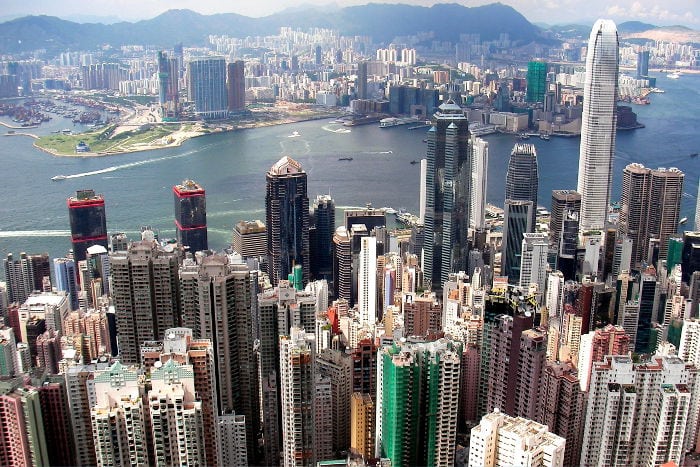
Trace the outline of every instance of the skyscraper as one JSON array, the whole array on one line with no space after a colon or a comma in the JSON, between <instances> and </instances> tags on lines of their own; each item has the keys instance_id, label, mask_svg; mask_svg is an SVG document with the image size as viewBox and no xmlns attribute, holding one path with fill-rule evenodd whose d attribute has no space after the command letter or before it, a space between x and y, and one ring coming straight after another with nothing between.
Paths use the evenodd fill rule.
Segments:
<instances>
[{"instance_id":1,"label":"skyscraper","mask_svg":"<svg viewBox=\"0 0 700 467\"><path fill-rule=\"evenodd\" d=\"M94 190L78 190L75 196L67 198L71 231L71 239L74 257L76 262L85 260L87 248L93 245L100 245L106 248L108 246L104 197L100 194L95 194Z\"/></svg>"},{"instance_id":2,"label":"skyscraper","mask_svg":"<svg viewBox=\"0 0 700 467\"><path fill-rule=\"evenodd\" d=\"M159 101L161 116L164 121L171 121L176 120L179 115L179 70L178 59L175 57L168 57L164 50L157 52L159 95Z\"/></svg>"},{"instance_id":3,"label":"skyscraper","mask_svg":"<svg viewBox=\"0 0 700 467\"><path fill-rule=\"evenodd\" d=\"M77 310L79 305L78 301L79 287L77 281L77 277L75 263L72 259L66 258L57 258L53 260L54 266L54 275L57 289L60 291L64 291L68 294L71 310Z\"/></svg>"},{"instance_id":4,"label":"skyscraper","mask_svg":"<svg viewBox=\"0 0 700 467\"><path fill-rule=\"evenodd\" d=\"M616 100L618 92L618 38L615 23L610 20L597 20L591 31L587 52L579 163L577 191L582 196L580 226L582 232L603 229L606 223L612 183L612 171L616 131Z\"/></svg>"},{"instance_id":5,"label":"skyscraper","mask_svg":"<svg viewBox=\"0 0 700 467\"><path fill-rule=\"evenodd\" d=\"M425 281L431 285L433 289L441 289L443 283L448 279L449 273L466 269L467 245L467 233L469 221L469 194L471 164L469 160L469 138L468 121L460 107L450 100L441 105L433 117L432 126L428 133L427 144L427 159L428 163L426 180L427 192L425 223L424 267Z\"/></svg>"},{"instance_id":6,"label":"skyscraper","mask_svg":"<svg viewBox=\"0 0 700 467\"><path fill-rule=\"evenodd\" d=\"M188 248L192 252L208 250L205 190L198 184L191 180L184 180L181 184L173 186L175 219L176 231L178 243Z\"/></svg>"},{"instance_id":7,"label":"skyscraper","mask_svg":"<svg viewBox=\"0 0 700 467\"><path fill-rule=\"evenodd\" d=\"M471 198L470 205L469 226L474 229L484 229L486 225L485 222L485 213L487 193L487 178L489 151L489 147L488 142L483 139L472 136L471 141L471 179L470 194Z\"/></svg>"},{"instance_id":8,"label":"skyscraper","mask_svg":"<svg viewBox=\"0 0 700 467\"><path fill-rule=\"evenodd\" d=\"M528 61L527 78L527 85L526 102L544 102L544 96L546 92L547 67L547 63L543 61Z\"/></svg>"},{"instance_id":9,"label":"skyscraper","mask_svg":"<svg viewBox=\"0 0 700 467\"><path fill-rule=\"evenodd\" d=\"M377 319L377 308L376 304L377 286L377 257L376 250L377 246L376 237L363 237L361 240L361 247L359 259L358 288L358 311L361 324L367 324L372 327Z\"/></svg>"},{"instance_id":10,"label":"skyscraper","mask_svg":"<svg viewBox=\"0 0 700 467\"><path fill-rule=\"evenodd\" d=\"M227 79L226 83L228 102L228 112L239 112L245 110L245 64L241 59L227 64Z\"/></svg>"},{"instance_id":11,"label":"skyscraper","mask_svg":"<svg viewBox=\"0 0 700 467\"><path fill-rule=\"evenodd\" d=\"M295 265L300 264L303 269L303 284L308 282L310 272L309 249L309 202L307 194L307 175L298 162L288 156L284 156L270 168L266 176L267 184L266 199L267 248L269 275L271 283L276 286L279 280L286 280Z\"/></svg>"},{"instance_id":12,"label":"skyscraper","mask_svg":"<svg viewBox=\"0 0 700 467\"><path fill-rule=\"evenodd\" d=\"M537 293L539 297L543 297L545 292L545 286L547 274L547 255L548 245L546 233L524 233L522 242L519 286L526 290L533 284L537 284Z\"/></svg>"},{"instance_id":13,"label":"skyscraper","mask_svg":"<svg viewBox=\"0 0 700 467\"><path fill-rule=\"evenodd\" d=\"M510 284L516 284L520 277L520 261L522 245L522 240L525 233L529 233L533 231L534 227L532 223L532 212L534 208L532 201L519 201L506 199L504 209L503 238L501 260L501 276L507 276Z\"/></svg>"},{"instance_id":14,"label":"skyscraper","mask_svg":"<svg viewBox=\"0 0 700 467\"><path fill-rule=\"evenodd\" d=\"M234 226L232 247L235 252L241 255L242 259L253 258L260 258L266 256L266 226L262 221L258 220L249 221L241 220Z\"/></svg>"},{"instance_id":15,"label":"skyscraper","mask_svg":"<svg viewBox=\"0 0 700 467\"><path fill-rule=\"evenodd\" d=\"M538 167L536 147L532 144L516 144L512 149L507 169L505 189L505 200L532 201L533 209L531 213L531 222L534 229L536 221L536 215L538 196Z\"/></svg>"},{"instance_id":16,"label":"skyscraper","mask_svg":"<svg viewBox=\"0 0 700 467\"><path fill-rule=\"evenodd\" d=\"M650 51L645 48L640 47L637 53L636 78L641 78L648 77L649 71L649 65Z\"/></svg>"},{"instance_id":17,"label":"skyscraper","mask_svg":"<svg viewBox=\"0 0 700 467\"><path fill-rule=\"evenodd\" d=\"M188 91L189 99L195 103L195 115L205 119L225 118L227 114L226 69L225 59L221 57L205 57L203 58L195 58L187 63Z\"/></svg>"},{"instance_id":18,"label":"skyscraper","mask_svg":"<svg viewBox=\"0 0 700 467\"><path fill-rule=\"evenodd\" d=\"M562 234L564 230L564 224L565 220L573 218L578 220L580 212L581 202L581 195L575 191L571 190L552 190L551 213L549 227L549 242L551 246L556 246L557 253L560 251L559 246L562 240Z\"/></svg>"},{"instance_id":19,"label":"skyscraper","mask_svg":"<svg viewBox=\"0 0 700 467\"><path fill-rule=\"evenodd\" d=\"M335 204L330 195L319 195L314 202L311 214L310 225L311 223L310 233L311 275L317 279L322 279L331 280L333 272L333 256L332 239L335 232Z\"/></svg>"},{"instance_id":20,"label":"skyscraper","mask_svg":"<svg viewBox=\"0 0 700 467\"><path fill-rule=\"evenodd\" d=\"M358 99L367 99L367 89L368 69L368 65L366 61L359 61L358 64L357 82L356 89Z\"/></svg>"},{"instance_id":21,"label":"skyscraper","mask_svg":"<svg viewBox=\"0 0 700 467\"><path fill-rule=\"evenodd\" d=\"M160 246L153 240L144 240L130 243L128 251L115 253L110 257L113 286L112 290L119 338L119 353L121 363L136 364L140 362L140 347L143 342L162 339L166 329L179 326L180 316L180 294L178 268L182 260L182 251L173 249L170 245L166 248Z\"/></svg>"}]
</instances>

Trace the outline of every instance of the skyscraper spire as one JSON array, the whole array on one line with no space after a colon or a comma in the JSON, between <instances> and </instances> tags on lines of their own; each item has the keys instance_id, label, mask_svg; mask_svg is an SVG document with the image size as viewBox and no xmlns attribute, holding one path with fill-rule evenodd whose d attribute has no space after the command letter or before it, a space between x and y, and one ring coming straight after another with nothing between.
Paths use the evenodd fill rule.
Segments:
<instances>
[{"instance_id":1,"label":"skyscraper spire","mask_svg":"<svg viewBox=\"0 0 700 467\"><path fill-rule=\"evenodd\" d=\"M619 48L616 26L612 20L600 20L594 24L589 40L586 62L586 76L585 81L577 191L582 195L580 226L580 232L602 229L605 225L612 184L612 171L615 142L616 120L616 99L618 90Z\"/></svg>"}]
</instances>

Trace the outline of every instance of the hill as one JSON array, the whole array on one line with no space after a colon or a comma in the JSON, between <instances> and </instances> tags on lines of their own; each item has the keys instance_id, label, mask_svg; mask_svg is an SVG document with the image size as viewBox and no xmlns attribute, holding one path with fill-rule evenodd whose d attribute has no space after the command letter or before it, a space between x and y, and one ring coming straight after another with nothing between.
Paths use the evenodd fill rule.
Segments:
<instances>
[{"instance_id":1,"label":"hill","mask_svg":"<svg viewBox=\"0 0 700 467\"><path fill-rule=\"evenodd\" d=\"M0 23L0 49L7 53L24 52L43 48L52 51L75 50L91 50L106 43L115 46L130 44L143 44L169 48L178 41L190 46L205 45L209 34L225 34L236 37L277 34L282 26L305 29L313 27L333 28L345 35L371 35L375 42L390 42L394 37L432 31L435 40L447 40L456 42L462 33L478 33L482 40L498 39L501 33L508 33L511 40L519 44L525 44L540 40L540 30L511 7L498 3L470 8L455 4L438 4L431 7L412 6L400 4L371 4L342 8L332 13L309 7L298 8L260 18L252 18L231 13L204 15L188 10L170 10L152 19L135 22L120 22L112 24L78 23L47 16L27 16Z\"/></svg>"}]
</instances>

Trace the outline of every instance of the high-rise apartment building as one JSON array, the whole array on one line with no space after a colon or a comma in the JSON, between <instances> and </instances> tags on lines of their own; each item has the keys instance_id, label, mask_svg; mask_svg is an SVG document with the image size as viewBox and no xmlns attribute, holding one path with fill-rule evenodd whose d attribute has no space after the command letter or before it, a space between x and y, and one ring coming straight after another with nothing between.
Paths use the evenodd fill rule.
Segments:
<instances>
[{"instance_id":1,"label":"high-rise apartment building","mask_svg":"<svg viewBox=\"0 0 700 467\"><path fill-rule=\"evenodd\" d=\"M356 392L352 394L350 404L351 408L350 423L350 450L351 456L356 456L366 460L373 458L375 454L375 407L373 399L369 394Z\"/></svg>"},{"instance_id":2,"label":"high-rise apartment building","mask_svg":"<svg viewBox=\"0 0 700 467\"><path fill-rule=\"evenodd\" d=\"M337 299L343 299L351 303L353 298L352 295L353 284L352 277L352 258L350 233L345 226L339 226L336 230L333 236L333 285L334 297Z\"/></svg>"},{"instance_id":3,"label":"high-rise apartment building","mask_svg":"<svg viewBox=\"0 0 700 467\"><path fill-rule=\"evenodd\" d=\"M634 344L623 327L614 325L607 325L607 326L581 336L578 361L578 377L583 391L588 391L592 367L595 362L603 362L605 355L627 355L633 348Z\"/></svg>"},{"instance_id":4,"label":"high-rise apartment building","mask_svg":"<svg viewBox=\"0 0 700 467\"><path fill-rule=\"evenodd\" d=\"M522 247L522 242L525 233L530 233L534 231L534 224L532 224L534 206L532 201L522 201L506 199L504 207L503 240L501 258L501 275L508 277L509 283L516 284L520 277L520 263Z\"/></svg>"},{"instance_id":5,"label":"high-rise apartment building","mask_svg":"<svg viewBox=\"0 0 700 467\"><path fill-rule=\"evenodd\" d=\"M245 110L245 63L241 60L237 60L227 64L226 86L228 103L228 107L227 108L229 112L239 112Z\"/></svg>"},{"instance_id":6,"label":"high-rise apartment building","mask_svg":"<svg viewBox=\"0 0 700 467\"><path fill-rule=\"evenodd\" d=\"M700 375L697 368L687 364L677 357L655 357L647 363L634 364L629 356L606 356L603 362L594 363L592 370L581 454L581 465L650 465L671 462L681 465L685 454L696 445L698 406L696 402L700 389Z\"/></svg>"},{"instance_id":7,"label":"high-rise apartment building","mask_svg":"<svg viewBox=\"0 0 700 467\"><path fill-rule=\"evenodd\" d=\"M531 215L531 222L534 227L536 221L536 214L538 198L538 180L539 182L537 155L536 149L533 144L522 144L518 143L513 148L510 156L506 175L505 192L505 199L519 201L531 201L533 208Z\"/></svg>"},{"instance_id":8,"label":"high-rise apartment building","mask_svg":"<svg viewBox=\"0 0 700 467\"><path fill-rule=\"evenodd\" d=\"M471 155L471 167L470 204L469 227L477 230L486 228L485 215L487 192L489 146L487 141L479 137L472 136L470 145Z\"/></svg>"},{"instance_id":9,"label":"high-rise apartment building","mask_svg":"<svg viewBox=\"0 0 700 467\"><path fill-rule=\"evenodd\" d=\"M468 463L475 466L492 467L517 465L523 467L564 467L564 453L567 440L550 432L546 426L531 420L519 417L513 418L497 410L484 416L481 420L480 424L471 429L471 433Z\"/></svg>"},{"instance_id":10,"label":"high-rise apartment building","mask_svg":"<svg viewBox=\"0 0 700 467\"><path fill-rule=\"evenodd\" d=\"M417 336L424 337L437 334L442 330L442 319L443 311L442 306L434 293L426 293L419 297L414 293L408 293L403 295L403 301L402 305L403 309L405 334L407 336Z\"/></svg>"},{"instance_id":11,"label":"high-rise apartment building","mask_svg":"<svg viewBox=\"0 0 700 467\"><path fill-rule=\"evenodd\" d=\"M582 232L604 229L607 219L607 213L612 184L612 172L617 120L616 103L618 91L618 38L615 23L610 20L597 20L593 27L589 39L586 61L586 75L585 79L577 191L581 196L581 205L580 228Z\"/></svg>"},{"instance_id":12,"label":"high-rise apartment building","mask_svg":"<svg viewBox=\"0 0 700 467\"><path fill-rule=\"evenodd\" d=\"M63 375L45 375L32 381L39 394L44 435L46 442L48 458L53 465L76 465L73 435L71 428L71 415L67 398L66 383Z\"/></svg>"},{"instance_id":13,"label":"high-rise apartment building","mask_svg":"<svg viewBox=\"0 0 700 467\"><path fill-rule=\"evenodd\" d=\"M618 235L627 237L632 240L632 267L637 270L641 267L642 262L649 262L648 250L650 239L659 239L659 259L665 259L668 248L668 241L676 232L679 219L681 197L682 199L684 174L679 170L674 168L668 169L662 168L655 170L649 169L640 164L634 163L626 166L623 172L622 192L618 228Z\"/></svg>"},{"instance_id":14,"label":"high-rise apartment building","mask_svg":"<svg viewBox=\"0 0 700 467\"><path fill-rule=\"evenodd\" d=\"M63 291L67 293L69 299L71 310L77 310L79 306L79 288L76 270L76 266L74 260L69 258L58 258L53 260L54 266L54 274L56 287L59 291Z\"/></svg>"},{"instance_id":15,"label":"high-rise apartment building","mask_svg":"<svg viewBox=\"0 0 700 467\"><path fill-rule=\"evenodd\" d=\"M226 69L225 59L221 57L204 57L191 59L187 64L187 87L189 100L195 103L195 115L204 119L212 119L225 118L227 114Z\"/></svg>"},{"instance_id":16,"label":"high-rise apartment building","mask_svg":"<svg viewBox=\"0 0 700 467\"><path fill-rule=\"evenodd\" d=\"M526 102L544 102L544 97L547 90L547 70L548 66L546 62L542 61L528 61L527 78L527 83Z\"/></svg>"},{"instance_id":17,"label":"high-rise apartment building","mask_svg":"<svg viewBox=\"0 0 700 467\"><path fill-rule=\"evenodd\" d=\"M49 465L48 451L44 431L39 392L30 385L25 385L22 377L0 382L0 424L2 428L0 432L0 465L27 467L37 465Z\"/></svg>"},{"instance_id":18,"label":"high-rise apartment building","mask_svg":"<svg viewBox=\"0 0 700 467\"><path fill-rule=\"evenodd\" d=\"M575 191L571 190L552 190L551 210L549 228L549 242L552 247L556 246L556 252L561 252L559 247L563 240L562 234L565 232L564 228L564 224L567 219L574 219L578 221L580 213L581 199L581 195Z\"/></svg>"},{"instance_id":19,"label":"high-rise apartment building","mask_svg":"<svg viewBox=\"0 0 700 467\"><path fill-rule=\"evenodd\" d=\"M208 250L205 190L198 184L191 180L185 180L181 184L173 186L175 220L177 239L178 243L189 249L192 252Z\"/></svg>"},{"instance_id":20,"label":"high-rise apartment building","mask_svg":"<svg viewBox=\"0 0 700 467\"><path fill-rule=\"evenodd\" d=\"M347 451L350 444L350 411L352 388L352 378L353 362L350 355L334 349L325 349L316 355L316 372L329 380L331 394L330 415L333 421L331 430L332 440L332 452L339 454Z\"/></svg>"},{"instance_id":21,"label":"high-rise apartment building","mask_svg":"<svg viewBox=\"0 0 700 467\"><path fill-rule=\"evenodd\" d=\"M97 464L95 448L95 442L93 437L91 421L91 405L95 400L95 396L93 381L95 369L95 365L74 365L67 368L65 372L66 387L70 412L70 419L72 426L72 432L75 445L76 465L89 466Z\"/></svg>"},{"instance_id":22,"label":"high-rise apartment building","mask_svg":"<svg viewBox=\"0 0 700 467\"><path fill-rule=\"evenodd\" d=\"M697 367L700 367L700 320L694 318L692 319L684 320L683 325L680 345L678 351L678 356L687 362Z\"/></svg>"},{"instance_id":23,"label":"high-rise apartment building","mask_svg":"<svg viewBox=\"0 0 700 467\"><path fill-rule=\"evenodd\" d=\"M287 467L304 466L311 467L315 465L315 406L314 402L315 390L315 377L314 366L315 346L313 334L305 333L303 329L292 328L289 336L281 335L279 339L280 351L281 416L282 422L283 465Z\"/></svg>"},{"instance_id":24,"label":"high-rise apartment building","mask_svg":"<svg viewBox=\"0 0 700 467\"><path fill-rule=\"evenodd\" d=\"M431 343L409 343L393 344L382 349L379 354L381 369L381 386L377 392L377 415L382 420L377 425L377 448L383 457L390 458L393 466L427 465L444 466L453 465L454 459L459 399L461 345L445 338Z\"/></svg>"},{"instance_id":25,"label":"high-rise apartment building","mask_svg":"<svg viewBox=\"0 0 700 467\"><path fill-rule=\"evenodd\" d=\"M120 362L128 364L137 364L140 360L140 345L145 341L162 339L165 330L180 325L180 293L178 271L183 252L170 246L161 247L155 241L143 240L130 243L128 251L113 253L110 257L112 280L112 292L117 322Z\"/></svg>"},{"instance_id":26,"label":"high-rise apartment building","mask_svg":"<svg viewBox=\"0 0 700 467\"><path fill-rule=\"evenodd\" d=\"M548 243L546 234L542 233L525 233L523 236L521 254L520 275L519 286L526 290L533 284L537 285L537 294L540 298L544 296L548 265L547 261Z\"/></svg>"},{"instance_id":27,"label":"high-rise apartment building","mask_svg":"<svg viewBox=\"0 0 700 467\"><path fill-rule=\"evenodd\" d=\"M298 162L285 155L267 171L266 210L268 272L271 282L275 287L280 280L286 280L295 265L301 265L303 272L303 284L308 283L310 271L309 244L309 202L307 194L307 175Z\"/></svg>"},{"instance_id":28,"label":"high-rise apartment building","mask_svg":"<svg viewBox=\"0 0 700 467\"><path fill-rule=\"evenodd\" d=\"M7 287L7 297L8 303L23 303L29 295L34 289L33 276L29 259L25 253L20 253L20 259L15 260L12 253L9 253L4 261L4 268Z\"/></svg>"},{"instance_id":29,"label":"high-rise apartment building","mask_svg":"<svg viewBox=\"0 0 700 467\"><path fill-rule=\"evenodd\" d=\"M107 235L105 205L104 197L100 194L95 194L95 190L78 190L74 196L67 199L71 232L71 238L74 260L77 262L85 260L87 248L93 245L100 245L106 248L108 246L107 239Z\"/></svg>"},{"instance_id":30,"label":"high-rise apartment building","mask_svg":"<svg viewBox=\"0 0 700 467\"><path fill-rule=\"evenodd\" d=\"M249 465L247 455L246 428L244 415L229 414L224 414L217 417L217 424L219 444L219 465L226 466L238 466Z\"/></svg>"},{"instance_id":31,"label":"high-rise apartment building","mask_svg":"<svg viewBox=\"0 0 700 467\"><path fill-rule=\"evenodd\" d=\"M359 259L358 286L358 311L361 324L367 324L372 327L376 322L377 318L377 250L377 241L376 237L362 237Z\"/></svg>"},{"instance_id":32,"label":"high-rise apartment building","mask_svg":"<svg viewBox=\"0 0 700 467\"><path fill-rule=\"evenodd\" d=\"M427 158L428 164L426 178L427 190L425 224L424 267L425 281L431 285L433 289L441 289L450 272L465 270L465 262L467 255L467 238L470 209L469 205L471 173L471 163L469 159L469 138L468 121L460 107L450 100L440 105L433 118L427 139Z\"/></svg>"}]
</instances>

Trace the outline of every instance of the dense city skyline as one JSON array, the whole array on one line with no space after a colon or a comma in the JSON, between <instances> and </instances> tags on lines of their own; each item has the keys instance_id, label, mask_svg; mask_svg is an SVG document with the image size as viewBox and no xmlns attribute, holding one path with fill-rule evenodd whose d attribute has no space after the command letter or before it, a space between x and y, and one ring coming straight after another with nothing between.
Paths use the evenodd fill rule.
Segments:
<instances>
[{"instance_id":1,"label":"dense city skyline","mask_svg":"<svg viewBox=\"0 0 700 467\"><path fill-rule=\"evenodd\" d=\"M104 0L87 3L80 0L62 0L58 2L40 0L29 3L11 0L5 3L1 19L10 19L31 14L56 16L79 22L102 22L135 21L149 19L171 9L191 9L202 14L233 13L253 17L262 17L288 10L292 11L306 7L318 8L322 12L329 12L342 7L368 4L367 0L349 0L341 4L332 0L307 0L301 3L294 0L275 0L263 2L240 2L233 4L224 0L209 0L195 4L185 0L168 1L164 0L151 1L145 4L136 0L121 0L117 2ZM571 17L573 0L551 0L543 3L536 0L506 0L502 2L518 10L532 22L552 25L577 23L591 24L599 17L610 17L617 22L630 21L640 21L664 26L679 25L697 29L700 24L700 15L683 0L670 0L662 4L655 0L621 0L615 1L595 0L586 5L589 12L576 18ZM381 1L385 3L431 6L437 3L457 3L470 7L491 4L492 0L474 0L458 2L426 0Z\"/></svg>"}]
</instances>

